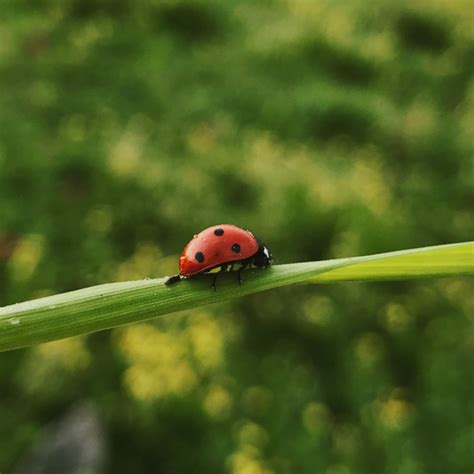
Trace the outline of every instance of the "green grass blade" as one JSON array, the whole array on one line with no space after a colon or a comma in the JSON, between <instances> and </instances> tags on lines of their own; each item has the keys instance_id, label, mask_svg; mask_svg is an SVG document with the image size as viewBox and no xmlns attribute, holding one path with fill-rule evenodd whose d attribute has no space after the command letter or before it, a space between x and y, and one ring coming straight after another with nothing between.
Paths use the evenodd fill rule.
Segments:
<instances>
[{"instance_id":1,"label":"green grass blade","mask_svg":"<svg viewBox=\"0 0 474 474\"><path fill-rule=\"evenodd\" d=\"M345 264L339 259L340 264L336 268L312 277L309 281L325 283L341 281L384 280L394 280L424 277L435 277L455 275L472 275L474 263L474 242L463 243L422 248L363 257L348 258Z\"/></svg>"},{"instance_id":2,"label":"green grass blade","mask_svg":"<svg viewBox=\"0 0 474 474\"><path fill-rule=\"evenodd\" d=\"M185 280L170 286L164 284L165 279L144 280L106 284L43 298L0 308L0 352L76 335L89 333L155 317L177 311L226 300L289 284L319 282L324 283L353 280L380 280L474 274L474 242L463 243L394 252L370 256L282 265L276 265L264 270L250 270L246 272L244 284L237 286L234 273L223 274L218 280L218 291L212 291L210 284L210 276L206 275L192 280Z\"/></svg>"}]
</instances>

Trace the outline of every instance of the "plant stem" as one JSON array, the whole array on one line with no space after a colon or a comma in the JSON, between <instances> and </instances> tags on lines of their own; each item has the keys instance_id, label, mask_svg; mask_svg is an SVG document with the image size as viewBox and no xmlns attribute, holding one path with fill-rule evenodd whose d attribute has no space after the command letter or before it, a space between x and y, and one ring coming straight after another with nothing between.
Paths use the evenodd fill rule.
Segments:
<instances>
[{"instance_id":1,"label":"plant stem","mask_svg":"<svg viewBox=\"0 0 474 474\"><path fill-rule=\"evenodd\" d=\"M165 278L105 284L8 306L0 308L0 352L44 342L106 329L171 313L254 293L289 284L306 283L328 283L337 281L405 279L429 277L474 275L474 242L462 243L393 252L369 256L281 265L277 265L264 270L255 269L246 271L244 283L237 286L234 273L225 274L220 277L217 291L212 291L209 275L205 275L168 286L164 284Z\"/></svg>"}]
</instances>

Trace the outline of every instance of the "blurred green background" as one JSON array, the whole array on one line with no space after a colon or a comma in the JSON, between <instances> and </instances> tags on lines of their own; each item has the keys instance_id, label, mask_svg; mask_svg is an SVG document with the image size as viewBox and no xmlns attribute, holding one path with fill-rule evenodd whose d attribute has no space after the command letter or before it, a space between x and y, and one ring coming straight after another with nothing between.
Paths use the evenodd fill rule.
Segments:
<instances>
[{"instance_id":1,"label":"blurred green background","mask_svg":"<svg viewBox=\"0 0 474 474\"><path fill-rule=\"evenodd\" d=\"M260 1L122 0L2 0L0 19L0 306L105 282L175 274L179 252L196 231L217 223L233 223L253 230L269 247L279 263L335 258L470 240L472 236L472 134L474 127L472 0L351 1L271 0ZM234 474L471 473L474 436L472 366L474 350L472 284L465 278L289 287L79 338L73 338L0 355L0 472L5 473L229 473Z\"/></svg>"}]
</instances>

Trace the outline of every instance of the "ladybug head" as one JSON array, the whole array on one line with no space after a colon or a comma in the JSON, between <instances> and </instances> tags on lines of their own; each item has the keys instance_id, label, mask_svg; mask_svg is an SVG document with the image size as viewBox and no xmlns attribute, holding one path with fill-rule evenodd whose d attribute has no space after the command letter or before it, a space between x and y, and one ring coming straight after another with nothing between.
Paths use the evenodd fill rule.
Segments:
<instances>
[{"instance_id":1,"label":"ladybug head","mask_svg":"<svg viewBox=\"0 0 474 474\"><path fill-rule=\"evenodd\" d=\"M271 261L273 260L272 256L270 252L266 246L260 242L259 243L259 249L257 253L256 253L254 257L253 264L258 267L267 267L271 265Z\"/></svg>"}]
</instances>

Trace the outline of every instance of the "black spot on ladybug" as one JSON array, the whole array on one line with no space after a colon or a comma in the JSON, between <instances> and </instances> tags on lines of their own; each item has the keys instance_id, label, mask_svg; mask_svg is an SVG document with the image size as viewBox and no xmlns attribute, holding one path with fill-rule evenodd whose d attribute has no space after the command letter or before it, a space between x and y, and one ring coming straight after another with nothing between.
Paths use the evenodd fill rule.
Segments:
<instances>
[{"instance_id":1,"label":"black spot on ladybug","mask_svg":"<svg viewBox=\"0 0 474 474\"><path fill-rule=\"evenodd\" d=\"M239 244L236 243L232 245L231 250L236 253L239 253L241 249Z\"/></svg>"},{"instance_id":2,"label":"black spot on ladybug","mask_svg":"<svg viewBox=\"0 0 474 474\"><path fill-rule=\"evenodd\" d=\"M203 253L201 252L197 252L195 255L195 259L199 262L201 263L205 261L204 260L205 258Z\"/></svg>"},{"instance_id":3,"label":"black spot on ladybug","mask_svg":"<svg viewBox=\"0 0 474 474\"><path fill-rule=\"evenodd\" d=\"M222 236L224 234L224 230L220 228L218 228L214 230L214 234L217 236Z\"/></svg>"}]
</instances>

